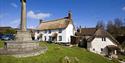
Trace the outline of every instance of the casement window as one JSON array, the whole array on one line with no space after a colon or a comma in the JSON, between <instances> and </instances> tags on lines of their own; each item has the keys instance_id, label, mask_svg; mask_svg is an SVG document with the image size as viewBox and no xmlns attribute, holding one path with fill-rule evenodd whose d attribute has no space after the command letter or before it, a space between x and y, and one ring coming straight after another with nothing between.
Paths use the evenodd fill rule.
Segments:
<instances>
[{"instance_id":1,"label":"casement window","mask_svg":"<svg viewBox=\"0 0 125 63\"><path fill-rule=\"evenodd\" d=\"M62 36L59 36L59 41L62 41Z\"/></svg>"},{"instance_id":2,"label":"casement window","mask_svg":"<svg viewBox=\"0 0 125 63\"><path fill-rule=\"evenodd\" d=\"M62 33L62 29L59 29L59 33Z\"/></svg>"},{"instance_id":3,"label":"casement window","mask_svg":"<svg viewBox=\"0 0 125 63\"><path fill-rule=\"evenodd\" d=\"M45 33L47 33L47 30L45 30Z\"/></svg>"},{"instance_id":4,"label":"casement window","mask_svg":"<svg viewBox=\"0 0 125 63\"><path fill-rule=\"evenodd\" d=\"M41 31L37 30L37 34L38 33Z\"/></svg>"},{"instance_id":5,"label":"casement window","mask_svg":"<svg viewBox=\"0 0 125 63\"><path fill-rule=\"evenodd\" d=\"M44 40L46 41L46 36L44 36Z\"/></svg>"},{"instance_id":6,"label":"casement window","mask_svg":"<svg viewBox=\"0 0 125 63\"><path fill-rule=\"evenodd\" d=\"M51 30L49 30L49 33L51 33Z\"/></svg>"},{"instance_id":7,"label":"casement window","mask_svg":"<svg viewBox=\"0 0 125 63\"><path fill-rule=\"evenodd\" d=\"M50 37L49 35L49 41L53 40L52 39L51 35Z\"/></svg>"},{"instance_id":8,"label":"casement window","mask_svg":"<svg viewBox=\"0 0 125 63\"><path fill-rule=\"evenodd\" d=\"M101 48L101 51L103 51L103 48Z\"/></svg>"},{"instance_id":9,"label":"casement window","mask_svg":"<svg viewBox=\"0 0 125 63\"><path fill-rule=\"evenodd\" d=\"M106 38L104 36L103 40L106 41Z\"/></svg>"},{"instance_id":10,"label":"casement window","mask_svg":"<svg viewBox=\"0 0 125 63\"><path fill-rule=\"evenodd\" d=\"M106 38L104 37L102 37L102 41L106 41Z\"/></svg>"}]
</instances>

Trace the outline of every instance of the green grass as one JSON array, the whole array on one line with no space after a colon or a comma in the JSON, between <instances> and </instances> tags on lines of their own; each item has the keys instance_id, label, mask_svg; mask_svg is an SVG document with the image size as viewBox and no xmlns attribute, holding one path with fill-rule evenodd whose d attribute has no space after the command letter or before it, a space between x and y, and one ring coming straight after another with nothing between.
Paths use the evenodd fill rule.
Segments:
<instances>
[{"instance_id":1,"label":"green grass","mask_svg":"<svg viewBox=\"0 0 125 63\"><path fill-rule=\"evenodd\" d=\"M48 47L48 51L44 54L42 54L38 56L23 58L17 58L10 56L8 56L0 55L0 63L61 63L63 58L66 56L71 57L77 57L79 59L79 63L115 63L111 61L110 61L103 57L99 55L89 52L86 50L82 48L76 47L72 47L72 48L59 45L55 44L41 43L39 44L42 46L46 46Z\"/></svg>"},{"instance_id":2,"label":"green grass","mask_svg":"<svg viewBox=\"0 0 125 63\"><path fill-rule=\"evenodd\" d=\"M125 62L125 56L121 55L120 55L118 59Z\"/></svg>"},{"instance_id":3,"label":"green grass","mask_svg":"<svg viewBox=\"0 0 125 63\"><path fill-rule=\"evenodd\" d=\"M0 40L0 48L4 47L3 46L3 41Z\"/></svg>"}]
</instances>

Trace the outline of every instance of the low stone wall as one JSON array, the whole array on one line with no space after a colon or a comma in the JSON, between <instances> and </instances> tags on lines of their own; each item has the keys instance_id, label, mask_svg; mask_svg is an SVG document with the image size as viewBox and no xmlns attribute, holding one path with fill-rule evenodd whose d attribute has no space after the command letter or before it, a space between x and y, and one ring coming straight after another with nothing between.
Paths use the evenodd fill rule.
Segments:
<instances>
[{"instance_id":1,"label":"low stone wall","mask_svg":"<svg viewBox=\"0 0 125 63\"><path fill-rule=\"evenodd\" d=\"M10 55L18 58L22 57L26 57L39 55L46 52L48 49L47 47L40 47L37 49L28 51L24 51L20 52L21 51L9 51L4 48L1 48L0 51L0 55Z\"/></svg>"},{"instance_id":2,"label":"low stone wall","mask_svg":"<svg viewBox=\"0 0 125 63\"><path fill-rule=\"evenodd\" d=\"M8 50L9 51L26 51L30 50L28 51L33 50L39 48L39 42L35 42L31 41L27 42L23 42L11 41L6 41L4 45L4 48Z\"/></svg>"},{"instance_id":3,"label":"low stone wall","mask_svg":"<svg viewBox=\"0 0 125 63\"><path fill-rule=\"evenodd\" d=\"M41 47L39 46L39 42L31 41L26 41L28 42L22 41L24 42L14 41L7 41L5 42L4 43L4 48L1 48L0 51L0 55L11 55L17 57L22 57L33 56L38 55L45 52L47 49L47 47Z\"/></svg>"},{"instance_id":4,"label":"low stone wall","mask_svg":"<svg viewBox=\"0 0 125 63\"><path fill-rule=\"evenodd\" d=\"M46 47L42 47L44 48L41 48L35 51L30 51L29 53L19 54L18 54L11 55L18 58L22 57L26 57L35 56L42 54L43 54L49 49Z\"/></svg>"}]
</instances>

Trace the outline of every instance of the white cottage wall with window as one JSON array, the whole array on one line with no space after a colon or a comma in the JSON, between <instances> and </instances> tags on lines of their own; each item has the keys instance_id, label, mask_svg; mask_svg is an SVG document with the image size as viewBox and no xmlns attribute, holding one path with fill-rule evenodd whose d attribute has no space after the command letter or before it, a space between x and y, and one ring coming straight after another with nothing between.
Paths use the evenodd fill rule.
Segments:
<instances>
[{"instance_id":1,"label":"white cottage wall with window","mask_svg":"<svg viewBox=\"0 0 125 63\"><path fill-rule=\"evenodd\" d=\"M48 41L49 41L51 35L51 38L53 33L57 33L57 41L55 42L65 43L69 43L71 40L71 36L73 36L75 31L74 32L74 28L72 24L70 24L66 27L68 28L59 29L53 30L42 30L44 31L37 30L35 33L35 40ZM42 37L38 39L38 38L41 33L42 35ZM48 32L52 31L51 32L51 33ZM60 32L61 29L61 34ZM46 37L46 38L45 39L45 37ZM59 39L59 37L60 37L60 38Z\"/></svg>"},{"instance_id":2,"label":"white cottage wall with window","mask_svg":"<svg viewBox=\"0 0 125 63\"><path fill-rule=\"evenodd\" d=\"M111 45L113 45L118 46L111 41L113 40L110 40L107 36L104 41L103 38L99 37L97 37L95 38L90 42L88 42L88 46L87 44L89 50L96 53L101 54L107 54L107 51L105 50L106 46Z\"/></svg>"},{"instance_id":3,"label":"white cottage wall with window","mask_svg":"<svg viewBox=\"0 0 125 63\"><path fill-rule=\"evenodd\" d=\"M74 26L71 24L69 24L66 29L66 42L71 42L71 36L74 36L75 32L74 30Z\"/></svg>"},{"instance_id":4,"label":"white cottage wall with window","mask_svg":"<svg viewBox=\"0 0 125 63\"><path fill-rule=\"evenodd\" d=\"M69 11L67 16L62 18L53 20L47 21L40 20L40 25L35 29L39 30L39 32L38 34L36 30L35 37L36 41L37 39L38 38L40 39L38 40L46 41L50 41L55 42L53 41L64 43L69 43L71 40L71 36L73 36L75 31L74 28L72 20L72 13ZM50 38L55 32L56 34L56 39L58 40L49 40ZM41 35L42 33L42 37L40 38L37 36ZM61 33L59 32L61 28L62 32ZM55 36L52 37L55 39ZM48 32L51 31L51 33ZM46 32L48 33L45 33Z\"/></svg>"},{"instance_id":5,"label":"white cottage wall with window","mask_svg":"<svg viewBox=\"0 0 125 63\"><path fill-rule=\"evenodd\" d=\"M49 33L50 30L39 31L39 33L37 32L35 33L35 37L36 41L38 37L41 33L42 34L42 38L39 38L39 40L45 41L49 41L50 38L48 37L51 36L51 38L53 33L57 33L57 42L66 42L66 29L62 29L61 28L62 32L59 32L60 29L55 29L57 30L51 30L51 33ZM60 41L59 36L61 36L62 37ZM45 37L46 37L46 38L45 39Z\"/></svg>"}]
</instances>

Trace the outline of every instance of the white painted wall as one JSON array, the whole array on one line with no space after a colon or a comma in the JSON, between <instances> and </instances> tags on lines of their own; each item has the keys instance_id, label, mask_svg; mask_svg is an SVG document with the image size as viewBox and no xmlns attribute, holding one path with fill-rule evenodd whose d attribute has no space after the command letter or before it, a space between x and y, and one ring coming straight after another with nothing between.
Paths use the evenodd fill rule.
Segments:
<instances>
[{"instance_id":1,"label":"white painted wall","mask_svg":"<svg viewBox=\"0 0 125 63\"><path fill-rule=\"evenodd\" d=\"M35 31L35 35L34 36L36 41L38 39L36 38L40 35L36 32L38 31Z\"/></svg>"},{"instance_id":2,"label":"white painted wall","mask_svg":"<svg viewBox=\"0 0 125 63\"><path fill-rule=\"evenodd\" d=\"M57 30L51 30L51 32L50 34L48 29L46 34L44 30L39 32L39 34L35 34L35 36L36 38L34 39L38 40L36 39L37 37L38 35L43 34L42 37L43 38L39 38L43 41L45 41L45 35L46 37L46 41L49 41L49 36L52 36L53 33L57 33L58 35L57 34L57 42L62 42L65 41L66 35L65 37L66 33L65 29L62 29L62 33L59 33L59 29L55 29ZM58 39L59 36L62 36L62 41L59 41L59 37ZM36 33L37 33L37 32L36 31Z\"/></svg>"},{"instance_id":3,"label":"white painted wall","mask_svg":"<svg viewBox=\"0 0 125 63\"><path fill-rule=\"evenodd\" d=\"M74 36L75 33L74 28L72 24L69 24L66 29L66 42L71 42L71 36Z\"/></svg>"},{"instance_id":4,"label":"white painted wall","mask_svg":"<svg viewBox=\"0 0 125 63\"><path fill-rule=\"evenodd\" d=\"M93 38L95 39L91 42L87 44L89 45L87 45L89 50L95 53L102 54L108 54L106 52L100 53L102 52L101 49L101 48L105 49L104 48L109 45L113 45L118 46L116 45L107 37L106 36L106 41L102 41L102 38ZM94 49L96 50L93 50Z\"/></svg>"},{"instance_id":5,"label":"white painted wall","mask_svg":"<svg viewBox=\"0 0 125 63\"><path fill-rule=\"evenodd\" d=\"M44 30L39 32L38 34L36 30L35 34L35 38L37 41L37 37L41 34L43 34L42 38L40 38L40 40L45 41L45 40L44 36L46 36L46 41L49 41L49 36L52 36L53 33L57 33L58 34L57 37L57 42L66 43L70 42L71 41L71 37L69 37L74 35L74 29L72 24L69 24L67 27L67 28L62 29L62 33L59 33L59 29L53 30L52 29L50 34L48 29L46 34ZM59 36L62 36L62 41L59 41Z\"/></svg>"}]
</instances>

